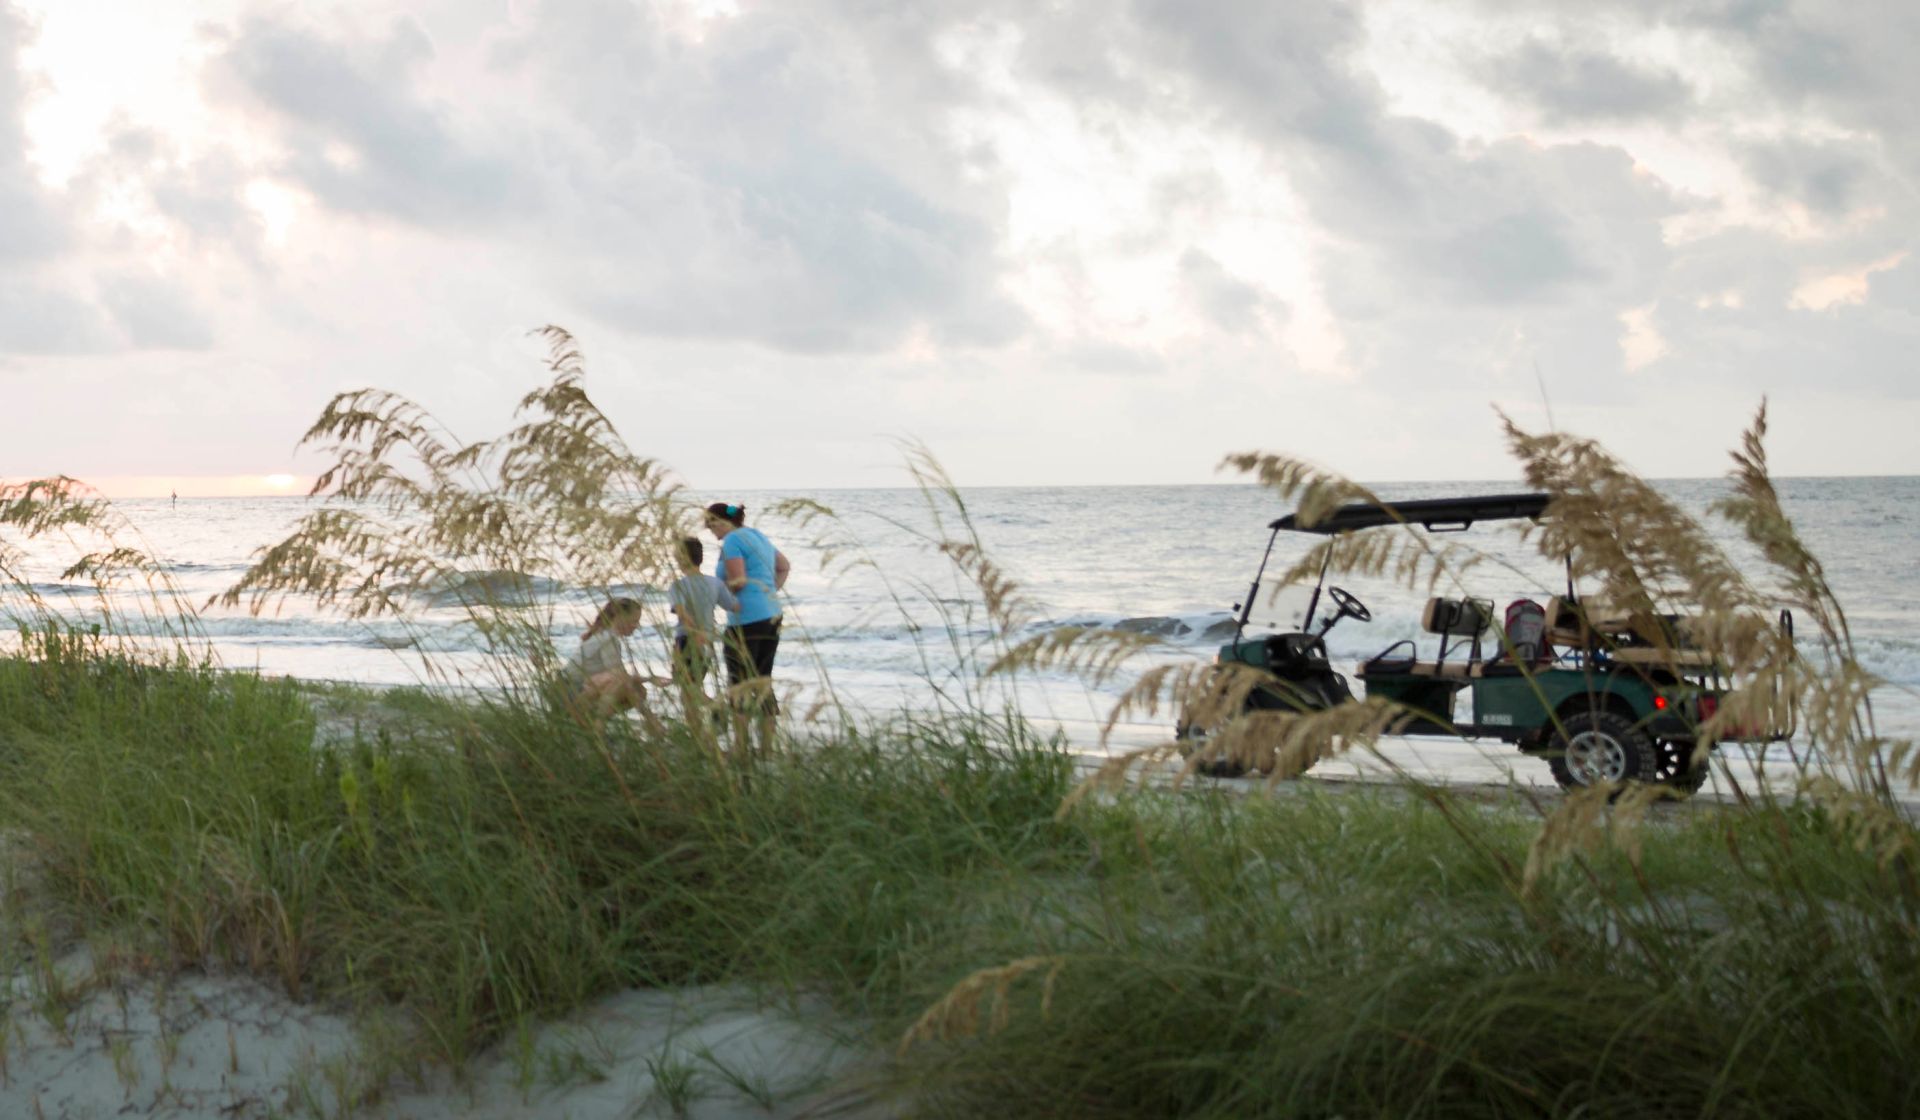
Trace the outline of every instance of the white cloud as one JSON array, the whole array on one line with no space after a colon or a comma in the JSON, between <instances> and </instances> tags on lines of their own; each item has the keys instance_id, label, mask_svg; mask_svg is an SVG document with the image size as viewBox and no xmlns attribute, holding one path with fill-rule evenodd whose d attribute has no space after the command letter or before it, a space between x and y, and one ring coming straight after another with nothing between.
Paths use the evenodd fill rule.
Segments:
<instances>
[{"instance_id":1,"label":"white cloud","mask_svg":"<svg viewBox=\"0 0 1920 1120\"><path fill-rule=\"evenodd\" d=\"M1871 278L1876 273L1888 271L1901 265L1909 255L1905 250L1852 270L1810 276L1794 289L1787 306L1796 310L1825 311L1838 305L1865 303L1871 290Z\"/></svg>"},{"instance_id":2,"label":"white cloud","mask_svg":"<svg viewBox=\"0 0 1920 1120\"><path fill-rule=\"evenodd\" d=\"M1627 372L1632 373L1639 371L1667 354L1669 349L1652 321L1655 305L1650 304L1622 312L1619 317L1621 325L1620 347Z\"/></svg>"}]
</instances>

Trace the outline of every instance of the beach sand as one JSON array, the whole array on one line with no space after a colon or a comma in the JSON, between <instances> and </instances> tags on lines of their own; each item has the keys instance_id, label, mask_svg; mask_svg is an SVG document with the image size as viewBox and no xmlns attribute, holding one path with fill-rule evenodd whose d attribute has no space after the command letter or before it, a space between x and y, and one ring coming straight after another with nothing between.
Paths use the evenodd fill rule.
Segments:
<instances>
[{"instance_id":1,"label":"beach sand","mask_svg":"<svg viewBox=\"0 0 1920 1120\"><path fill-rule=\"evenodd\" d=\"M121 962L101 967L89 950L79 948L51 964L59 977L50 993L41 968L12 976L0 1073L0 1116L51 1120L324 1117L515 1120L527 1117L565 1117L575 1120L681 1116L699 1120L835 1117L865 1120L894 1114L863 1090L866 1055L848 1043L846 1027L817 1008L793 1012L761 1006L742 988L622 992L484 1052L457 1078L442 1068L422 1068L395 1076L391 1063L371 1060L372 1033L341 1013L295 1002L251 977L189 973L162 977L132 975Z\"/></svg>"}]
</instances>

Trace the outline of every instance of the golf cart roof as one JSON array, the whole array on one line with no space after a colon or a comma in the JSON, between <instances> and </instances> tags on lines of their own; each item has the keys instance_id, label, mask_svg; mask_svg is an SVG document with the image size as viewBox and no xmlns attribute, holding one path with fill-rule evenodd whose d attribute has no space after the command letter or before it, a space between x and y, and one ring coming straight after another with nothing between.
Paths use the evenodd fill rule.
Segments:
<instances>
[{"instance_id":1,"label":"golf cart roof","mask_svg":"<svg viewBox=\"0 0 1920 1120\"><path fill-rule=\"evenodd\" d=\"M1539 517L1551 499L1544 492L1416 500L1386 504L1358 503L1342 506L1310 525L1299 523L1297 512L1270 523L1270 529L1330 534L1399 523L1421 526L1430 530L1464 530L1477 522Z\"/></svg>"}]
</instances>

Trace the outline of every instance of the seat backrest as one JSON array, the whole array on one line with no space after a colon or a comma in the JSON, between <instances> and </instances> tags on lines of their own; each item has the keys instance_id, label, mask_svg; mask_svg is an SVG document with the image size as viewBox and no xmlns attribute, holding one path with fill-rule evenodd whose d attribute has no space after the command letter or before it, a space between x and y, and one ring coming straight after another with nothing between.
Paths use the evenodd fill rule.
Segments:
<instances>
[{"instance_id":1,"label":"seat backrest","mask_svg":"<svg viewBox=\"0 0 1920 1120\"><path fill-rule=\"evenodd\" d=\"M1482 633L1491 625L1490 604L1468 599L1433 598L1428 601L1422 614L1422 628L1428 633L1444 636L1476 636Z\"/></svg>"},{"instance_id":2,"label":"seat backrest","mask_svg":"<svg viewBox=\"0 0 1920 1120\"><path fill-rule=\"evenodd\" d=\"M1548 631L1559 633L1563 642L1575 645L1585 645L1588 636L1585 618L1577 602L1556 595L1549 600L1545 613L1545 623Z\"/></svg>"}]
</instances>

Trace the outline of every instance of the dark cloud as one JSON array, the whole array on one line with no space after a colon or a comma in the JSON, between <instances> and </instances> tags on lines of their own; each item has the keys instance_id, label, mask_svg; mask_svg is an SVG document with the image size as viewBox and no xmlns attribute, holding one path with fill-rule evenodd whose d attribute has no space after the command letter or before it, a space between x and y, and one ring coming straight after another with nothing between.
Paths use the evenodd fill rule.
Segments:
<instances>
[{"instance_id":1,"label":"dark cloud","mask_svg":"<svg viewBox=\"0 0 1920 1120\"><path fill-rule=\"evenodd\" d=\"M1826 217L1842 217L1869 202L1887 202L1891 185L1884 170L1879 143L1862 139L1812 140L1784 137L1773 141L1743 145L1739 150L1742 164L1757 185L1778 196L1789 198Z\"/></svg>"},{"instance_id":2,"label":"dark cloud","mask_svg":"<svg viewBox=\"0 0 1920 1120\"><path fill-rule=\"evenodd\" d=\"M1651 323L1669 349L1659 371L1720 389L1755 385L1772 391L1847 392L1911 400L1919 382L1910 369L1920 305L1914 274L1920 202L1911 185L1920 174L1920 68L1912 64L1920 39L1920 6L1900 0L1831 4L1811 0L1563 0L1527 9L1527 28L1548 27L1555 42L1600 41L1653 32L1705 46L1702 81L1689 112L1649 116L1646 123L1700 146L1703 156L1732 156L1764 208L1797 203L1816 220L1784 227L1775 214L1719 213L1728 228L1676 241L1648 286L1622 306L1651 306ZM1803 283L1825 276L1855 276L1902 253L1910 254L1898 267L1872 274L1862 298L1812 310L1795 296ZM1510 4L1482 0L1483 18L1505 20L1514 14ZM1525 89L1509 92L1522 105L1532 104ZM1711 215L1715 200L1694 200Z\"/></svg>"},{"instance_id":3,"label":"dark cloud","mask_svg":"<svg viewBox=\"0 0 1920 1120\"><path fill-rule=\"evenodd\" d=\"M76 177L77 183L57 193L43 186L28 163L22 117L27 92L18 61L31 29L13 7L0 0L0 355L106 354L146 348L199 348L211 344L211 333L180 286L135 273L114 276L99 285L98 299L74 287L70 265L103 250L93 239L79 236L78 210L100 190L106 170L95 165ZM153 148L150 140L132 139L105 162L114 164Z\"/></svg>"},{"instance_id":4,"label":"dark cloud","mask_svg":"<svg viewBox=\"0 0 1920 1120\"><path fill-rule=\"evenodd\" d=\"M149 160L138 172L140 180L146 184L156 210L203 244L230 245L251 257L257 252L263 230L256 210L246 201L245 192L251 176L245 167L229 153L216 151L191 160L161 157Z\"/></svg>"},{"instance_id":5,"label":"dark cloud","mask_svg":"<svg viewBox=\"0 0 1920 1120\"><path fill-rule=\"evenodd\" d=\"M94 305L47 285L28 280L15 281L0 275L0 354L48 355L53 354L102 353L122 348L119 339Z\"/></svg>"},{"instance_id":6,"label":"dark cloud","mask_svg":"<svg viewBox=\"0 0 1920 1120\"><path fill-rule=\"evenodd\" d=\"M1482 76L1490 87L1533 107L1547 122L1564 125L1607 121L1627 121L1656 117L1670 118L1687 110L1693 94L1687 82L1677 73L1634 63L1605 52L1575 47L1560 47L1535 38L1518 49L1491 57L1482 66Z\"/></svg>"},{"instance_id":7,"label":"dark cloud","mask_svg":"<svg viewBox=\"0 0 1920 1120\"><path fill-rule=\"evenodd\" d=\"M554 11L523 40L500 47L501 65L537 81L593 141L549 149L586 213L556 228L574 261L591 253L590 269L563 268L560 279L609 321L661 335L744 338L791 351L883 350L917 330L948 346L993 346L1024 330L1024 316L999 290L999 196L991 183L971 186L959 145L943 137L943 116L963 93L932 53L932 25L909 8L871 10L858 20L825 4L757 7L711 25L697 48L665 29L644 6L589 3Z\"/></svg>"},{"instance_id":8,"label":"dark cloud","mask_svg":"<svg viewBox=\"0 0 1920 1120\"><path fill-rule=\"evenodd\" d=\"M274 121L286 149L284 173L329 206L342 212L388 216L434 228L484 220L519 202L525 183L510 155L467 138L456 125L451 108L420 93L414 84L419 70L433 59L433 46L422 29L412 19L398 18L383 37L329 37L304 25L269 17L254 17L241 23L214 73L215 90L233 89Z\"/></svg>"},{"instance_id":9,"label":"dark cloud","mask_svg":"<svg viewBox=\"0 0 1920 1120\"><path fill-rule=\"evenodd\" d=\"M47 258L68 243L65 214L40 184L26 157L26 142L22 118L29 90L20 70L19 56L32 37L26 19L6 0L0 0L0 266Z\"/></svg>"},{"instance_id":10,"label":"dark cloud","mask_svg":"<svg viewBox=\"0 0 1920 1120\"><path fill-rule=\"evenodd\" d=\"M1188 297L1211 324L1229 335L1236 335L1259 329L1265 320L1277 323L1285 319L1287 312L1285 304L1257 286L1231 273L1214 257L1198 249L1190 248L1180 257L1179 270L1182 284Z\"/></svg>"},{"instance_id":11,"label":"dark cloud","mask_svg":"<svg viewBox=\"0 0 1920 1120\"><path fill-rule=\"evenodd\" d=\"M1297 395L1378 415L1352 442L1384 454L1491 434L1487 397L1537 405L1536 359L1553 405L1655 415L1684 388L1749 407L1758 389L1861 392L1908 400L1919 303L1913 258L1873 274L1867 298L1788 310L1808 277L1853 275L1915 245L1920 144L1912 11L1883 2L1824 6L1809 0L1547 0L1528 9L1482 0L1489 28L1458 53L1515 119L1554 124L1535 136L1465 137L1381 87L1365 4L1310 2L788 0L747 5L687 36L664 5L575 0L499 9L439 2L367 31L332 13L248 18L235 25L207 84L216 111L247 114L246 145L191 153L129 128L60 195L42 189L19 153L20 80L8 53L0 73L0 352L211 346L212 285L221 284L219 337L248 333L290 351L279 376L302 387L320 362L429 389L448 362L419 356L445 340L558 317L631 363L596 366L652 406L655 384L720 386L765 403L767 448L802 406L839 414L888 406L817 372L854 368L902 393L946 378L954 402L982 397L980 386L1071 372L1036 393L1096 398L1117 424L1153 420L1137 403L1241 375L1281 408ZM1194 335L1179 351L1133 347L1098 323L1110 260L1171 290L1165 321ZM76 227L80 193L143 184L168 231ZM1312 283L1291 308L1264 286L1280 282L1218 246L1245 223L1305 259L1278 270ZM262 175L302 191L321 211L296 213L286 251L265 248L247 188ZM1721 198L1672 188L1657 175L1680 143L1697 144L1710 175L1736 161L1747 180ZM1027 188L1042 182L1099 213L1032 236ZM1676 75L1648 64L1633 46L1644 36L1714 48ZM1621 316L1657 331L1667 356L1628 373ZM1274 345L1278 333L1354 376L1315 382ZM1009 271L1058 302L1037 326L1002 289ZM1060 173L1086 154L1126 182L1069 182ZM955 430L997 429L970 406L928 411ZM1075 149L1023 160L1066 115ZM54 276L106 276L88 298L63 293ZM243 290L228 251L268 263ZM0 48L26 33L0 6Z\"/></svg>"},{"instance_id":12,"label":"dark cloud","mask_svg":"<svg viewBox=\"0 0 1920 1120\"><path fill-rule=\"evenodd\" d=\"M1476 305L1536 305L1643 279L1658 263L1659 221L1675 208L1657 185L1635 180L1631 159L1617 150L1585 145L1545 147L1516 141L1472 148L1432 122L1392 112L1375 78L1357 68L1355 53L1364 40L1359 10L1341 5L1271 5L1252 0L1196 6L1137 0L1131 24L1112 20L1101 24L1134 63L1135 82L1175 83L1192 102L1183 108L1194 117L1220 119L1262 144L1301 196L1315 224L1333 235L1324 253L1337 311L1369 317L1408 302L1463 301Z\"/></svg>"},{"instance_id":13,"label":"dark cloud","mask_svg":"<svg viewBox=\"0 0 1920 1120\"><path fill-rule=\"evenodd\" d=\"M1525 10L1528 23L1557 25L1562 42L1582 36L1601 38L1620 28L1671 29L1701 36L1744 68L1746 80L1729 86L1715 100L1702 93L1700 107L1725 120L1777 112L1811 115L1823 125L1876 136L1907 175L1920 173L1920 115L1911 110L1920 100L1920 69L1913 62L1920 45L1920 6L1905 0L1852 0L1843 4L1820 0L1545 0ZM1478 0L1483 16L1496 19L1512 16L1514 9L1506 0Z\"/></svg>"},{"instance_id":14,"label":"dark cloud","mask_svg":"<svg viewBox=\"0 0 1920 1120\"><path fill-rule=\"evenodd\" d=\"M335 36L280 22L249 20L235 35L220 71L267 112L290 152L287 175L336 211L382 215L427 228L452 224L517 243L519 257L608 324L655 336L749 340L792 352L884 350L917 331L947 345L997 346L1023 330L1023 314L999 292L997 194L965 187L964 156L940 137L937 104L952 93L915 16L878 11L863 20L828 19L800 4L761 8L714 24L704 42L689 43L645 4L587 2L544 8L524 34L496 36L489 53L493 77L539 104L488 96L459 116L424 93L435 52L425 31L409 21L374 39Z\"/></svg>"},{"instance_id":15,"label":"dark cloud","mask_svg":"<svg viewBox=\"0 0 1920 1120\"><path fill-rule=\"evenodd\" d=\"M1920 262L1914 236L1897 243L1865 231L1842 238L1787 244L1768 232L1735 228L1686 246L1664 279L1653 322L1674 354L1683 356L1687 378L1709 384L1753 387L1763 391L1834 390L1913 400L1920 396L1920 379L1914 376L1912 355L1920 350ZM1862 298L1819 308L1794 307L1797 289L1806 281L1833 274L1857 275L1890 261L1897 263L1867 275Z\"/></svg>"},{"instance_id":16,"label":"dark cloud","mask_svg":"<svg viewBox=\"0 0 1920 1120\"><path fill-rule=\"evenodd\" d=\"M42 186L26 157L26 140L22 120L29 90L18 63L32 32L24 17L7 0L0 0L0 356L101 352L113 348L118 341L98 309L85 300L66 293L48 277L52 264L74 243L65 200Z\"/></svg>"},{"instance_id":17,"label":"dark cloud","mask_svg":"<svg viewBox=\"0 0 1920 1120\"><path fill-rule=\"evenodd\" d=\"M177 280L148 274L133 273L104 278L100 285L101 299L130 344L135 349L170 349L203 350L212 346L214 336L210 324L198 309L184 285Z\"/></svg>"},{"instance_id":18,"label":"dark cloud","mask_svg":"<svg viewBox=\"0 0 1920 1120\"><path fill-rule=\"evenodd\" d=\"M1536 209L1496 215L1464 228L1455 228L1411 246L1404 259L1420 261L1421 272L1439 285L1439 293L1450 299L1476 303L1519 303L1551 299L1565 286L1602 277L1602 271L1585 256L1572 235L1571 222L1555 211Z\"/></svg>"}]
</instances>

